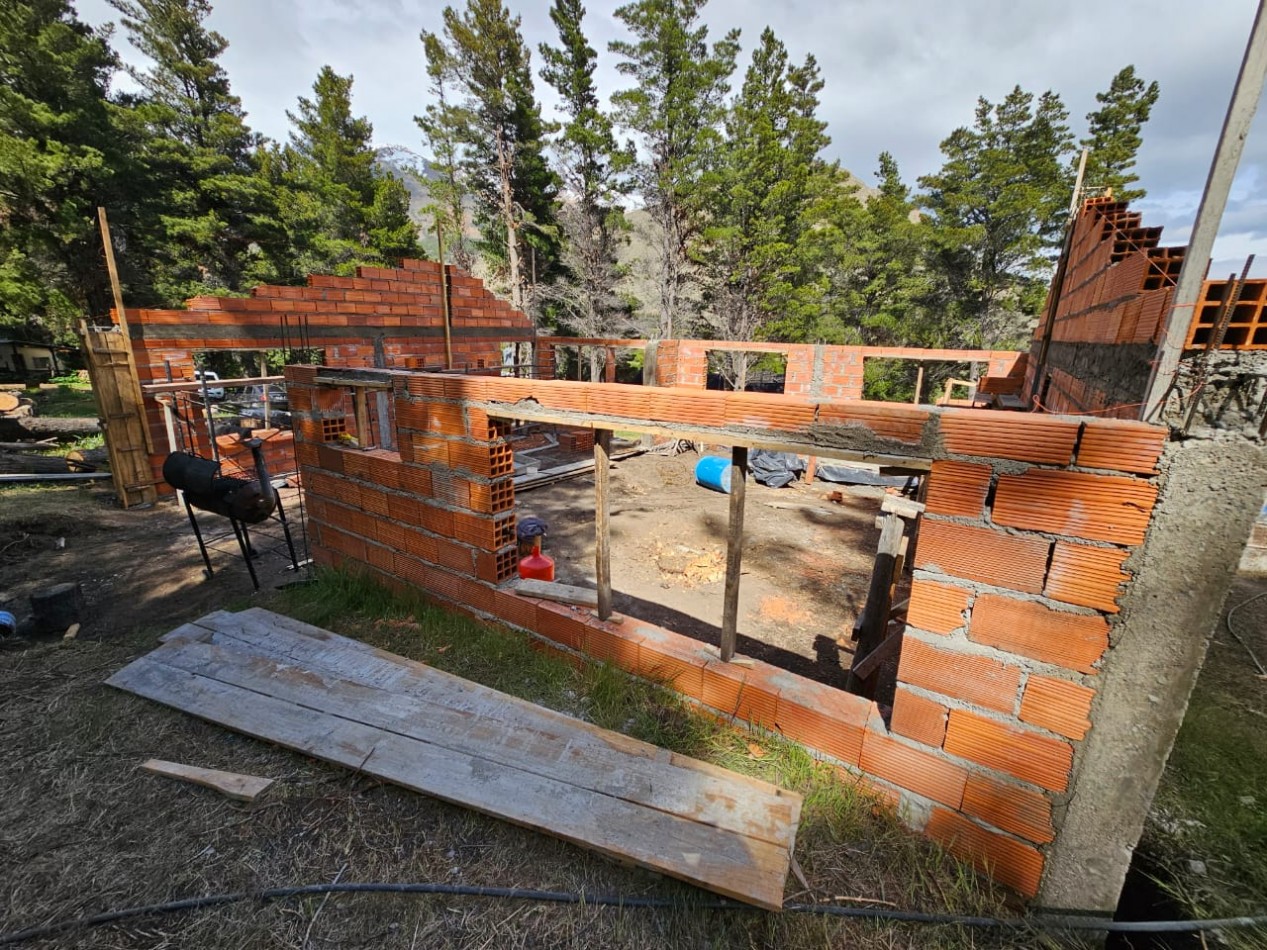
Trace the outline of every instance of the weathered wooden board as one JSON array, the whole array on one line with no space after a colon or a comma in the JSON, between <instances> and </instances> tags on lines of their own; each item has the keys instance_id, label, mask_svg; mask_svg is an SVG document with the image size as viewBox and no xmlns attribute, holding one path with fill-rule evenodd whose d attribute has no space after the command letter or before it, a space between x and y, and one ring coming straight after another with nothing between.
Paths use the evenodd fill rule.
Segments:
<instances>
[{"instance_id":1,"label":"weathered wooden board","mask_svg":"<svg viewBox=\"0 0 1267 950\"><path fill-rule=\"evenodd\" d=\"M258 609L233 614L218 611L170 633L161 647L117 673L110 684L248 734L579 844L769 909L779 909L801 806L801 796L582 722L349 639Z\"/></svg>"},{"instance_id":2,"label":"weathered wooden board","mask_svg":"<svg viewBox=\"0 0 1267 950\"><path fill-rule=\"evenodd\" d=\"M140 765L141 769L152 773L206 787L239 801L252 802L275 781L255 776L212 769L155 759L148 759Z\"/></svg>"}]
</instances>

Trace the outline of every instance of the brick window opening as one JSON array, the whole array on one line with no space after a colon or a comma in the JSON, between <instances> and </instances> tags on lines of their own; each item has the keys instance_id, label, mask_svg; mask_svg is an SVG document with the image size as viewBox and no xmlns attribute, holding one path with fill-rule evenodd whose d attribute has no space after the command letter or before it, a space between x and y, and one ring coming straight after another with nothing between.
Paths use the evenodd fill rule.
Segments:
<instances>
[{"instance_id":1,"label":"brick window opening","mask_svg":"<svg viewBox=\"0 0 1267 950\"><path fill-rule=\"evenodd\" d=\"M730 391L739 390L764 393L785 393L788 358L786 354L775 352L749 351L738 349L715 349L707 351L707 389Z\"/></svg>"}]
</instances>

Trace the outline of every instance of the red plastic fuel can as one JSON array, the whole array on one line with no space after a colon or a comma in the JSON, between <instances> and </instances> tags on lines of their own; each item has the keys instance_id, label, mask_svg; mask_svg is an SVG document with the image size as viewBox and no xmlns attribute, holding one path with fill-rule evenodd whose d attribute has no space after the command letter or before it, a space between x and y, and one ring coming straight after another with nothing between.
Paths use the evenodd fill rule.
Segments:
<instances>
[{"instance_id":1,"label":"red plastic fuel can","mask_svg":"<svg viewBox=\"0 0 1267 950\"><path fill-rule=\"evenodd\" d=\"M540 539L538 538L535 543L532 553L520 560L518 567L519 577L526 579L536 579L546 581L555 581L555 565L553 559L542 554L540 548Z\"/></svg>"}]
</instances>

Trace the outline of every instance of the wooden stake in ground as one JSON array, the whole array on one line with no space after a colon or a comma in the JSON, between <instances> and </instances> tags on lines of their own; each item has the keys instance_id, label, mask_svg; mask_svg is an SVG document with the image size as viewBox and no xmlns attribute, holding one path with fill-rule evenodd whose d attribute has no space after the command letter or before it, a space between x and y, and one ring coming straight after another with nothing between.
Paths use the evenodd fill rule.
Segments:
<instances>
[{"instance_id":1,"label":"wooden stake in ground","mask_svg":"<svg viewBox=\"0 0 1267 950\"><path fill-rule=\"evenodd\" d=\"M188 782L212 789L238 801L252 802L275 781L274 780L236 773L204 768L150 758L141 764L141 769L156 774Z\"/></svg>"},{"instance_id":2,"label":"wooden stake in ground","mask_svg":"<svg viewBox=\"0 0 1267 950\"><path fill-rule=\"evenodd\" d=\"M598 615L600 620L610 619L612 612L612 603L609 538L609 486L610 478L611 430L600 429L595 431L594 452L595 476L595 517L596 543L595 547Z\"/></svg>"},{"instance_id":3,"label":"wooden stake in ground","mask_svg":"<svg viewBox=\"0 0 1267 950\"><path fill-rule=\"evenodd\" d=\"M880 645L887 633L890 597L897 559L904 533L902 520L896 513L884 514L877 555L866 602L858 627L857 645L846 686L848 691L864 695L865 678L857 675L858 668Z\"/></svg>"},{"instance_id":4,"label":"wooden stake in ground","mask_svg":"<svg viewBox=\"0 0 1267 950\"><path fill-rule=\"evenodd\" d=\"M737 446L732 448L732 461L730 471L730 496L727 559L720 652L720 659L724 662L730 662L735 652L737 636L738 602L742 556L745 491L748 466L748 448Z\"/></svg>"}]
</instances>

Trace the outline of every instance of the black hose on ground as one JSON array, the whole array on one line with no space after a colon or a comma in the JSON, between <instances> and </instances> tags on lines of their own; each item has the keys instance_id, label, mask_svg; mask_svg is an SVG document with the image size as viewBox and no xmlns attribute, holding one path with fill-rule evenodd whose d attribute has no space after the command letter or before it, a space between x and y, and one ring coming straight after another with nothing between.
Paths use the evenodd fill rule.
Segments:
<instances>
[{"instance_id":1,"label":"black hose on ground","mask_svg":"<svg viewBox=\"0 0 1267 950\"><path fill-rule=\"evenodd\" d=\"M268 902L306 896L344 893L393 893L500 898L534 902L629 908L681 909L756 912L756 908L738 902L719 900L689 903L662 898L613 895L587 895L568 892L434 883L323 883L216 894L134 907L50 923L0 935L0 946L121 922L138 917L206 908L250 900ZM1163 933L1192 932L1267 926L1267 917L1246 917L1184 921L1114 921L1093 917L1042 915L1015 919L907 911L888 908L801 904L789 904L782 909L786 913L801 913L856 919L882 923L907 923L1015 930L1026 930Z\"/></svg>"}]
</instances>

